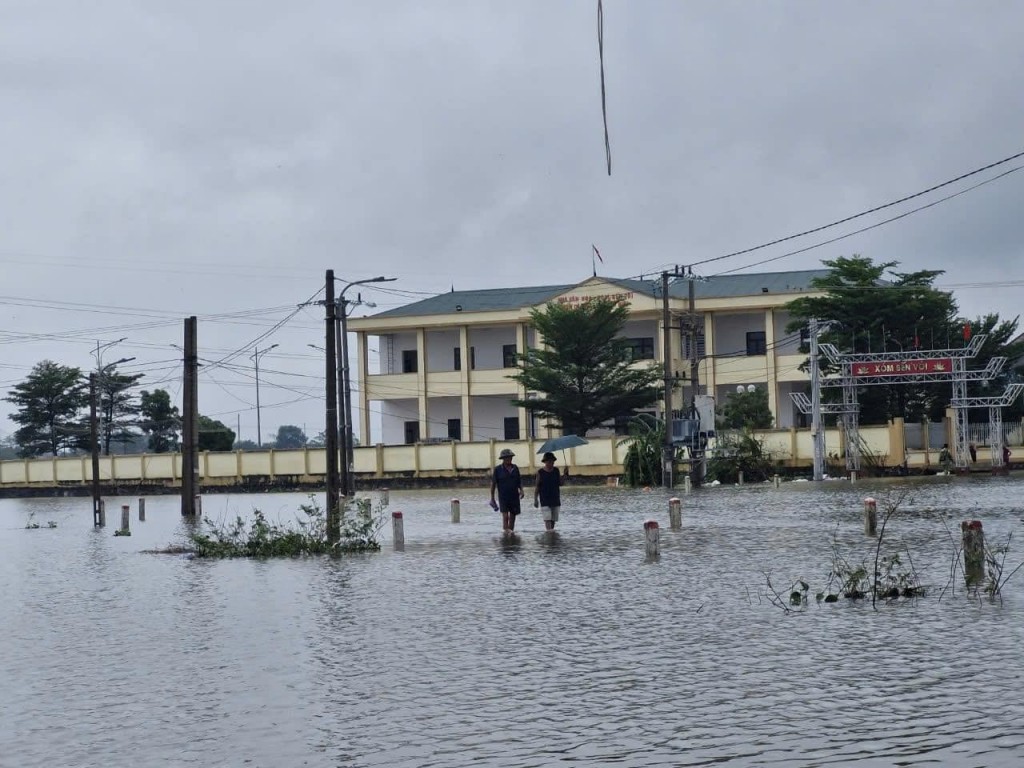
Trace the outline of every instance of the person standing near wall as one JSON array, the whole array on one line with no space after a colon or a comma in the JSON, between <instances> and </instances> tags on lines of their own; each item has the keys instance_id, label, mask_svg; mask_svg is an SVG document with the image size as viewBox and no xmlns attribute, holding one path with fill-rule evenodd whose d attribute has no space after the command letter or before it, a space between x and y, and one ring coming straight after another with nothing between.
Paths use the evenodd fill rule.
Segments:
<instances>
[{"instance_id":1,"label":"person standing near wall","mask_svg":"<svg viewBox=\"0 0 1024 768\"><path fill-rule=\"evenodd\" d=\"M510 535L514 530L516 517L520 512L520 501L524 495L521 476L519 468L511 462L515 454L510 450L506 448L498 455L502 462L493 470L490 490L491 506L495 508L495 493L497 489L498 502L497 507L502 515L503 532Z\"/></svg>"},{"instance_id":2,"label":"person standing near wall","mask_svg":"<svg viewBox=\"0 0 1024 768\"><path fill-rule=\"evenodd\" d=\"M558 520L560 507L560 488L562 481L561 473L554 465L556 458L552 452L546 452L542 458L542 467L538 469L534 493L534 506L542 508L542 514L546 531L553 531Z\"/></svg>"}]
</instances>

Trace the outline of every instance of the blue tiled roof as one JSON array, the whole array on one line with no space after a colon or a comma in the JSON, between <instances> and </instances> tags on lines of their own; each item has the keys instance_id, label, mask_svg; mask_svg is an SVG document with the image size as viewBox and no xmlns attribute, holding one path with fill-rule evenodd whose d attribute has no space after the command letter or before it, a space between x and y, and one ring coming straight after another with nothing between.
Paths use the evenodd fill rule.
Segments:
<instances>
[{"instance_id":1,"label":"blue tiled roof","mask_svg":"<svg viewBox=\"0 0 1024 768\"><path fill-rule=\"evenodd\" d=\"M460 311L471 312L514 310L541 305L547 301L574 288L580 284L555 285L459 291L447 292L373 315L377 318L447 314ZM723 275L703 279L695 282L696 299L724 298L750 295L799 293L811 291L811 279L828 275L828 269ZM650 280L601 278L607 282L638 294L657 295L660 287L660 276ZM678 279L670 285L670 295L679 298L687 298L689 281L685 279Z\"/></svg>"}]
</instances>

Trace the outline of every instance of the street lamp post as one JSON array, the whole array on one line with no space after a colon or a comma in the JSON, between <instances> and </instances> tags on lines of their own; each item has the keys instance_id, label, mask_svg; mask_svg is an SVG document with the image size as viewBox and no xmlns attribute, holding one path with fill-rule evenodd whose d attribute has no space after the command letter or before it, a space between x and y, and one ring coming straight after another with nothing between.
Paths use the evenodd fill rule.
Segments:
<instances>
[{"instance_id":1,"label":"street lamp post","mask_svg":"<svg viewBox=\"0 0 1024 768\"><path fill-rule=\"evenodd\" d=\"M353 286L372 283L391 282L398 279L381 276L349 282L341 289L337 302L339 310L340 334L341 347L340 351L341 367L342 396L339 410L342 414L341 429L343 436L341 443L341 488L344 495L350 497L354 492L354 479L352 470L353 452L353 440L350 378L347 339L347 303L345 296L346 291Z\"/></svg>"},{"instance_id":2,"label":"street lamp post","mask_svg":"<svg viewBox=\"0 0 1024 768\"><path fill-rule=\"evenodd\" d=\"M256 401L257 431L257 443L258 447L262 448L261 415L260 392L259 365L260 356L265 354L278 346L278 344L274 344L261 351L258 347L254 347L254 352L249 358L255 362Z\"/></svg>"}]
</instances>

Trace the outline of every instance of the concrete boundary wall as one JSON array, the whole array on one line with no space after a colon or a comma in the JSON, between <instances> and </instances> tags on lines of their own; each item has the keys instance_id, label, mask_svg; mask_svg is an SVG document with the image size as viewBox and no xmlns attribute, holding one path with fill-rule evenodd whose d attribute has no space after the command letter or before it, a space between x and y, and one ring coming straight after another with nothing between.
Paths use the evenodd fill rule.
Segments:
<instances>
[{"instance_id":1,"label":"concrete boundary wall","mask_svg":"<svg viewBox=\"0 0 1024 768\"><path fill-rule=\"evenodd\" d=\"M539 466L538 449L543 440L459 442L429 444L364 446L355 448L354 465L358 477L365 481L392 478L438 478L485 475L497 463L500 450L507 447L516 452L516 462L525 473L534 473ZM201 485L217 487L268 482L321 484L326 470L326 456L323 448L309 449L200 453L199 469ZM83 486L92 482L90 456L71 456L0 461L0 488ZM106 455L100 458L100 481L106 484L180 486L181 454ZM929 468L938 464L938 452L925 450L908 451L904 448L903 423L899 418L887 426L861 427L860 434L871 463L894 468L905 462L910 469ZM585 476L619 475L627 448L618 437L595 437L586 445L558 452L558 467L570 467L573 475ZM796 469L812 465L813 447L810 431L793 429L764 430L757 433L768 452L785 466ZM838 429L826 430L826 450L835 465L842 457L842 437Z\"/></svg>"}]
</instances>

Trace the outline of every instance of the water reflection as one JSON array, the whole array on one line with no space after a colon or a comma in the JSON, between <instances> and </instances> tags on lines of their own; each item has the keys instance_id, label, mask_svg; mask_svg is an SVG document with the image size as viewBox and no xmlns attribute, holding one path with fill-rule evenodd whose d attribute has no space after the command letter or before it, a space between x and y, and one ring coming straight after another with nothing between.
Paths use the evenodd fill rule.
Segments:
<instances>
[{"instance_id":1,"label":"water reflection","mask_svg":"<svg viewBox=\"0 0 1024 768\"><path fill-rule=\"evenodd\" d=\"M539 515L523 514L515 540L499 536L485 504L465 503L461 524L450 524L448 492L392 493L392 509L404 510L406 550L336 559L210 562L138 553L180 539L186 530L174 498L148 500L146 523L134 523L130 540L92 529L89 506L76 499L0 503L0 680L0 763L21 766L147 765L354 766L547 765L557 763L640 765L887 765L1016 766L1024 752L1024 661L1024 582L1011 581L1002 605L969 598L958 583L955 594L880 605L845 601L787 615L764 599L764 572L780 584L802 578L821 586L837 545L852 562L873 558L874 542L862 534L862 499L903 488L911 490L886 532L893 549L910 552L924 582L946 584L958 521L981 517L992 541L1002 541L1020 526L1020 481L723 488L684 496L682 531L661 528L661 561L644 563L644 519L667 521L668 494L570 488L558 532L546 533ZM215 507L228 517L254 508L294 510L304 495L220 498ZM62 520L59 529L24 531L27 509ZM1024 560L1015 536L1007 562Z\"/></svg>"}]
</instances>

